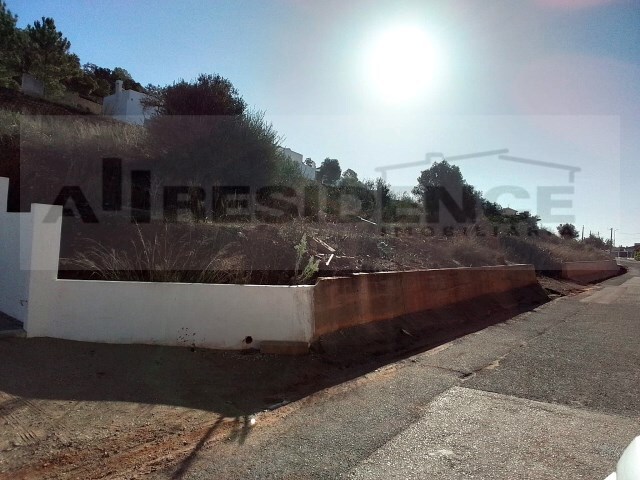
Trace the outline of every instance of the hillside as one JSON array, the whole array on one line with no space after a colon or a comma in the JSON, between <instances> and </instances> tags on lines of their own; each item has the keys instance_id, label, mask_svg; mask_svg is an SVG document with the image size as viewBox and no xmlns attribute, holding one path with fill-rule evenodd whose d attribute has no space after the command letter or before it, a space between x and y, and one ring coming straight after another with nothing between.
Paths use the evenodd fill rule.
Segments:
<instances>
[{"instance_id":1,"label":"hillside","mask_svg":"<svg viewBox=\"0 0 640 480\"><path fill-rule=\"evenodd\" d=\"M558 276L561 262L609 258L607 252L595 249L573 240L564 240L543 231L539 235L529 237L506 235L480 237L458 233L449 237L430 235L426 229L393 226L380 229L368 223L312 222L301 219L281 224L251 223L222 224L218 223L134 225L116 220L108 224L84 224L72 219L64 219L61 276L68 278L88 278L221 283L285 284L314 283L318 276L339 276L362 272L371 272L533 263L540 275ZM319 268L307 277L302 276L302 270L312 259Z\"/></svg>"},{"instance_id":2,"label":"hillside","mask_svg":"<svg viewBox=\"0 0 640 480\"><path fill-rule=\"evenodd\" d=\"M280 168L277 159L264 167L282 169L272 179L277 185L301 192L320 188L327 200L326 205L315 204L317 219L289 216L278 222L213 220L209 215L191 216L180 222L131 223L126 207L122 214L106 216L100 211L100 223L83 223L76 218L65 217L63 225L61 276L69 278L91 278L224 283L293 284L315 282L318 276L331 276L367 272L532 263L538 272L550 275L558 273L560 262L608 258L607 252L571 239L563 239L544 230L531 230L537 219L525 212L515 219L501 214L499 205L483 203L484 209L472 223L454 228L448 233L411 222L397 213L400 206L418 206L414 199L392 197L384 183L354 180L345 190L342 186L322 186L295 175L295 171ZM4 92L13 103L0 112L0 176L10 177L10 210L28 209L31 203L52 203L63 185L72 185L79 179L89 200L96 207L103 203L101 158L123 157L127 169L152 169L158 185L190 185L183 182L205 173L215 161L210 155L220 144L224 149L236 146L238 162L248 162L243 156L244 144L229 143L224 129L218 138L204 137L212 145L205 145L180 123L183 134L170 122L157 130L129 125L96 116L73 116L67 108L17 94ZM343 194L359 194L364 206L361 215L340 215ZM378 225L372 224L376 188L383 187L383 221ZM24 117L15 112L20 109L37 113L67 112L50 121L36 116ZM173 150L176 132L188 143L177 144L181 150ZM183 166L199 158L207 161L188 168ZM210 126L199 121L195 126L207 132ZM481 195L467 185L468 191L482 201ZM176 153L182 156L183 165L176 164ZM162 206L162 198L156 198L156 209ZM20 186L21 174L29 181ZM250 125L262 127L259 119ZM230 169L238 169L235 163L228 163ZM79 172L85 176L72 177Z\"/></svg>"},{"instance_id":3,"label":"hillside","mask_svg":"<svg viewBox=\"0 0 640 480\"><path fill-rule=\"evenodd\" d=\"M4 110L25 114L38 115L93 115L83 110L71 107L71 106L58 103L42 98L26 95L16 90L0 87L0 107Z\"/></svg>"}]
</instances>

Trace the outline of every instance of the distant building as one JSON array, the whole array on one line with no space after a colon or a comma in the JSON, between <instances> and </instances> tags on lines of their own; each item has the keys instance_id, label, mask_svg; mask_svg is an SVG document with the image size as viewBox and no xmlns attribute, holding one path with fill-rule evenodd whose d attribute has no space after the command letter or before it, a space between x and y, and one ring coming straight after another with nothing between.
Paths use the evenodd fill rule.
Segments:
<instances>
[{"instance_id":1,"label":"distant building","mask_svg":"<svg viewBox=\"0 0 640 480\"><path fill-rule=\"evenodd\" d=\"M289 159L297 164L301 172L304 177L311 180L315 180L316 176L316 170L315 163L308 158L307 161L303 161L303 155L292 150L288 148L279 147L280 152L282 152Z\"/></svg>"},{"instance_id":2,"label":"distant building","mask_svg":"<svg viewBox=\"0 0 640 480\"><path fill-rule=\"evenodd\" d=\"M502 214L505 216L513 216L517 215L518 211L514 209L508 207L502 209Z\"/></svg>"},{"instance_id":3,"label":"distant building","mask_svg":"<svg viewBox=\"0 0 640 480\"><path fill-rule=\"evenodd\" d=\"M633 246L622 247L624 246L617 247L612 248L612 254L616 257L629 258L633 258L636 252L640 251L640 244L637 243Z\"/></svg>"},{"instance_id":4,"label":"distant building","mask_svg":"<svg viewBox=\"0 0 640 480\"><path fill-rule=\"evenodd\" d=\"M133 124L141 125L155 113L156 109L152 107L145 107L142 101L149 97L146 94L132 90L127 90L123 89L123 81L117 80L115 86L115 93L103 99L102 111L103 115L110 116L117 120Z\"/></svg>"}]
</instances>

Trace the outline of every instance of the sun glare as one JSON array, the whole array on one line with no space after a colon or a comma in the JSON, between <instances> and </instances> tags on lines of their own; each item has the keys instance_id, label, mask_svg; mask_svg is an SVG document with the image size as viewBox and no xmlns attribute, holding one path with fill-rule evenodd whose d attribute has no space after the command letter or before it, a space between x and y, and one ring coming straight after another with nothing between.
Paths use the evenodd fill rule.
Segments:
<instances>
[{"instance_id":1,"label":"sun glare","mask_svg":"<svg viewBox=\"0 0 640 480\"><path fill-rule=\"evenodd\" d=\"M399 26L386 30L373 41L369 48L366 59L366 75L375 95L388 103L403 104L426 96L434 91L442 77L444 66L444 59L436 43L423 29L413 26Z\"/></svg>"}]
</instances>

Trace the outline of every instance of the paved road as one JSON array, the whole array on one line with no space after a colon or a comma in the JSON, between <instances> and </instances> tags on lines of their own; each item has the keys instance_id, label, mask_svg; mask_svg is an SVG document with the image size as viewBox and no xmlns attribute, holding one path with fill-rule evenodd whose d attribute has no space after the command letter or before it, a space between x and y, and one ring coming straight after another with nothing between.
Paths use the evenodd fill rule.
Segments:
<instances>
[{"instance_id":1,"label":"paved road","mask_svg":"<svg viewBox=\"0 0 640 480\"><path fill-rule=\"evenodd\" d=\"M318 393L272 414L258 416L256 425L243 438L207 445L206 440L177 468L159 473L157 478L326 478L385 479L389 478L442 479L602 479L613 470L620 452L640 431L640 267L629 261L629 272L576 296L559 299L518 317L383 368L355 380Z\"/></svg>"}]
</instances>

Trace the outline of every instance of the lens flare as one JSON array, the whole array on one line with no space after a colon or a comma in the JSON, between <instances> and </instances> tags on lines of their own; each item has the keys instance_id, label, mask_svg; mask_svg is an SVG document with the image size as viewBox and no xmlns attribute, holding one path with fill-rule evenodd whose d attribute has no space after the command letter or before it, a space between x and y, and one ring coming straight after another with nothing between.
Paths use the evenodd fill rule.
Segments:
<instances>
[{"instance_id":1,"label":"lens flare","mask_svg":"<svg viewBox=\"0 0 640 480\"><path fill-rule=\"evenodd\" d=\"M366 75L375 95L389 103L404 103L427 95L433 92L441 81L444 71L444 57L438 45L422 28L414 26L396 26L383 32L373 41L368 51L366 59Z\"/></svg>"}]
</instances>

